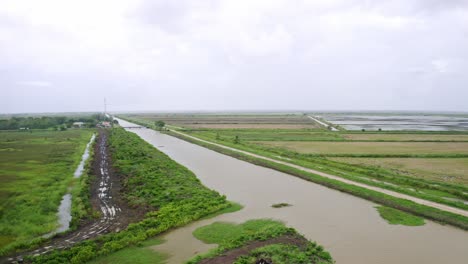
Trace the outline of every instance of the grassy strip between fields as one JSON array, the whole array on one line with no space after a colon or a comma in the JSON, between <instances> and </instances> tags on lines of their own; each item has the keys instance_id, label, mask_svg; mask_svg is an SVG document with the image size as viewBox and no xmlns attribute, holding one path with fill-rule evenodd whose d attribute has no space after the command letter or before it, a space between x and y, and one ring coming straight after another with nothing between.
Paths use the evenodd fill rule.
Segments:
<instances>
[{"instance_id":1,"label":"grassy strip between fields","mask_svg":"<svg viewBox=\"0 0 468 264\"><path fill-rule=\"evenodd\" d=\"M424 219L404 212L393 208L382 206L375 206L378 211L381 217L386 220L389 224L397 225L416 226L421 226L425 224L425 223Z\"/></svg>"},{"instance_id":2,"label":"grassy strip between fields","mask_svg":"<svg viewBox=\"0 0 468 264\"><path fill-rule=\"evenodd\" d=\"M287 227L282 223L277 221L266 219L256 219L240 224L236 224L225 222L216 222L209 225L198 228L193 233L196 238L206 243L220 245L206 254L198 255L188 262L190 264L198 263L204 259L215 258L222 255L226 256L227 251L240 248L270 240L273 243L267 244L258 244L258 246L247 252L242 254L234 254L232 261L237 264L246 264L255 263L260 259L269 260L276 264L303 263L335 263L328 252L324 251L323 247L313 242L309 242L293 229ZM271 239L286 237L288 239L273 241ZM285 243L287 241L292 243Z\"/></svg>"},{"instance_id":3,"label":"grassy strip between fields","mask_svg":"<svg viewBox=\"0 0 468 264\"><path fill-rule=\"evenodd\" d=\"M236 158L261 166L270 168L293 175L312 182L366 199L377 203L429 219L458 227L462 229L468 230L468 217L441 210L431 207L423 205L407 200L395 197L375 191L364 188L321 176L288 166L248 155L197 140L175 133L168 131L167 133L171 135L187 141Z\"/></svg>"},{"instance_id":4,"label":"grassy strip between fields","mask_svg":"<svg viewBox=\"0 0 468 264\"><path fill-rule=\"evenodd\" d=\"M116 233L107 234L92 240L84 241L66 250L54 250L50 254L39 256L28 256L26 260L33 263L83 263L100 256L104 256L130 246L134 246L149 238L168 230L188 223L231 206L224 196L203 186L193 173L183 166L177 163L133 133L120 129L113 129L110 134L109 141L113 164L121 174L126 175L123 185L125 190L124 197L131 205L152 208L153 210L145 215L144 219L137 223L130 224L126 229Z\"/></svg>"}]
</instances>

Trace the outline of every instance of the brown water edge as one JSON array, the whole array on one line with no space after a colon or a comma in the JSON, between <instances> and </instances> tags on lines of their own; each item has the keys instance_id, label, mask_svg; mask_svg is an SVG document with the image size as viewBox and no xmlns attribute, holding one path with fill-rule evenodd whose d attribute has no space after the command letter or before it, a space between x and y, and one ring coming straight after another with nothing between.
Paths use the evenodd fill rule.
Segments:
<instances>
[{"instance_id":1,"label":"brown water edge","mask_svg":"<svg viewBox=\"0 0 468 264\"><path fill-rule=\"evenodd\" d=\"M240 223L253 218L271 218L283 221L289 226L294 227L307 238L325 246L337 263L466 263L468 259L468 232L428 221L425 226L413 227L390 225L381 219L374 207L374 203L346 194L276 171L238 160L181 140L147 129L132 129L136 133L178 162L192 170L206 186L226 195L228 199L240 203L246 207L242 210L234 213L221 215L211 219L202 220L172 231L164 235L165 243L153 248L172 255L167 263L181 263L198 253L205 252L215 245L206 245L194 238L192 233L197 227L206 225L216 221L228 221ZM271 208L271 204L286 202L294 206L278 209ZM123 126L127 123L122 120L118 120Z\"/></svg>"}]
</instances>

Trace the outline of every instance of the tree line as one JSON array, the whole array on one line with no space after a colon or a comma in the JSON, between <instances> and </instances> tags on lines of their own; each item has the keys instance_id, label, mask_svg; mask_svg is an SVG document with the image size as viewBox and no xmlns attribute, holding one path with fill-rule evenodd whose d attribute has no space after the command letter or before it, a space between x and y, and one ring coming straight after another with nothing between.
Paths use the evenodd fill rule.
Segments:
<instances>
[{"instance_id":1,"label":"tree line","mask_svg":"<svg viewBox=\"0 0 468 264\"><path fill-rule=\"evenodd\" d=\"M95 127L98 122L103 121L109 121L111 120L102 114L93 114L93 115L77 117L57 116L26 117L13 117L9 119L0 119L0 130L6 130L29 129L50 129L48 128L64 129L72 127L74 122L83 122L85 127Z\"/></svg>"}]
</instances>

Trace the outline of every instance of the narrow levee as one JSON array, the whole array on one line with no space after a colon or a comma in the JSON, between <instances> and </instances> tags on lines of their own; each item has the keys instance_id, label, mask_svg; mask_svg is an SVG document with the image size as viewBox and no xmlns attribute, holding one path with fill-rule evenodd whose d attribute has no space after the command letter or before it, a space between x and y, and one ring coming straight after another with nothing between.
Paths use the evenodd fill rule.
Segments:
<instances>
[{"instance_id":1,"label":"narrow levee","mask_svg":"<svg viewBox=\"0 0 468 264\"><path fill-rule=\"evenodd\" d=\"M168 263L181 263L196 254L207 250L213 245L206 245L194 238L191 233L198 227L209 224L215 221L229 221L238 223L255 218L271 218L283 221L288 225L295 228L307 238L318 242L323 245L339 263L464 263L468 257L468 232L429 221L424 226L414 227L390 225L378 215L374 203L279 172L242 161L149 129L129 129L168 155L173 159L193 171L204 185L226 195L228 199L244 205L244 210L196 222L187 226L171 231L163 237L168 241L154 249L172 255ZM276 209L270 205L283 202L288 203L293 206ZM131 126L127 121L119 120L120 125Z\"/></svg>"}]
</instances>

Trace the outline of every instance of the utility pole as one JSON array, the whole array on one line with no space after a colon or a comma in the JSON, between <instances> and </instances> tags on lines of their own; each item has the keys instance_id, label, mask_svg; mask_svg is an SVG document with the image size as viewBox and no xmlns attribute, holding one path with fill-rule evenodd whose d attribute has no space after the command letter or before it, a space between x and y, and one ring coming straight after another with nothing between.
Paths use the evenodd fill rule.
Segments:
<instances>
[{"instance_id":1,"label":"utility pole","mask_svg":"<svg viewBox=\"0 0 468 264\"><path fill-rule=\"evenodd\" d=\"M107 109L106 98L104 98L104 115L108 114L107 113Z\"/></svg>"}]
</instances>

